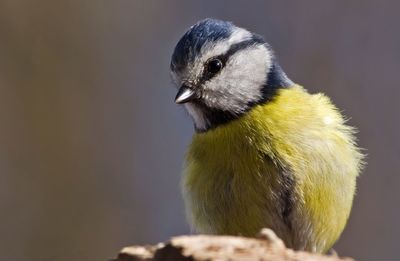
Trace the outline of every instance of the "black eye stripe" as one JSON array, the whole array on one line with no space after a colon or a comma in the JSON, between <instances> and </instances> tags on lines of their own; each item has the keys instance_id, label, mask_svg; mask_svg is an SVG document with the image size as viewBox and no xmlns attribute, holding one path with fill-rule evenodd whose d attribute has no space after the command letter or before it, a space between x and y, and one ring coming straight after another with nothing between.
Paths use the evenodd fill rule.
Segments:
<instances>
[{"instance_id":1,"label":"black eye stripe","mask_svg":"<svg viewBox=\"0 0 400 261\"><path fill-rule=\"evenodd\" d=\"M253 35L250 39L231 45L227 52L221 55L211 58L213 59L217 59L221 61L224 66L232 56L236 53L240 51L248 48L255 45L261 44L265 44L265 42L262 38L262 37L257 35ZM200 80L200 84L202 84L207 81L213 78L213 77L218 74L210 74L205 70Z\"/></svg>"},{"instance_id":2,"label":"black eye stripe","mask_svg":"<svg viewBox=\"0 0 400 261\"><path fill-rule=\"evenodd\" d=\"M251 46L253 46L259 44L263 44L265 43L263 39L261 37L257 36L253 36L252 38L238 43L233 44L229 49L223 56L225 56L225 61L228 61L231 56L232 56L239 51L246 49Z\"/></svg>"}]
</instances>

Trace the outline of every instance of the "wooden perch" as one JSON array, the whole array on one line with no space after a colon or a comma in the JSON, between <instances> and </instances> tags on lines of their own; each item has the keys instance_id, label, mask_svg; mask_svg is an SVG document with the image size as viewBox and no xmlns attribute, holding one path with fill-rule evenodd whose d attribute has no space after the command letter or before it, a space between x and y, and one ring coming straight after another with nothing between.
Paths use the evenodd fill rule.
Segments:
<instances>
[{"instance_id":1,"label":"wooden perch","mask_svg":"<svg viewBox=\"0 0 400 261\"><path fill-rule=\"evenodd\" d=\"M277 237L271 229L263 229L257 238L250 238L230 236L219 236L203 235L183 236L173 237L168 243L160 243L154 246L133 246L123 248L115 261L197 261L248 261L252 260L267 261L354 261L350 258L341 258L335 255L330 256L300 251L296 251L286 248L282 240Z\"/></svg>"}]
</instances>

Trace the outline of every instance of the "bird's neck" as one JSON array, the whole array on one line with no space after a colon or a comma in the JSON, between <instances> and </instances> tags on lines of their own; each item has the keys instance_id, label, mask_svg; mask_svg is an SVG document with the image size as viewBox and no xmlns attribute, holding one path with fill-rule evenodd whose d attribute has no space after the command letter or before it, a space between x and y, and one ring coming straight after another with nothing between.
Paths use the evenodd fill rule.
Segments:
<instances>
[{"instance_id":1,"label":"bird's neck","mask_svg":"<svg viewBox=\"0 0 400 261\"><path fill-rule=\"evenodd\" d=\"M200 115L198 120L201 122L196 122L196 119L194 117L195 125L195 129L197 133L203 133L221 126L238 119L252 110L253 107L267 103L274 99L277 94L277 91L281 89L289 88L295 85L287 76L283 70L280 66L275 57L273 57L271 66L267 74L266 81L261 90L261 98L256 101L248 103L246 110L239 113L233 113L229 111L226 111L207 107L206 105L200 102L195 103L191 105L193 111L197 111Z\"/></svg>"}]
</instances>

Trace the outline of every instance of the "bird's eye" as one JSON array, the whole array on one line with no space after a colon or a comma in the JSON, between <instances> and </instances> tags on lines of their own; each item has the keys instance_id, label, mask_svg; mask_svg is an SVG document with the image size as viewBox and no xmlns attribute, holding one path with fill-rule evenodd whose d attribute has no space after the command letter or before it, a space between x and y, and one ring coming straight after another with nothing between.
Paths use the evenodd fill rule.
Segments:
<instances>
[{"instance_id":1,"label":"bird's eye","mask_svg":"<svg viewBox=\"0 0 400 261\"><path fill-rule=\"evenodd\" d=\"M222 61L218 59L213 59L209 61L208 61L206 66L207 72L212 73L210 74L215 74L217 73L222 69L223 65Z\"/></svg>"}]
</instances>

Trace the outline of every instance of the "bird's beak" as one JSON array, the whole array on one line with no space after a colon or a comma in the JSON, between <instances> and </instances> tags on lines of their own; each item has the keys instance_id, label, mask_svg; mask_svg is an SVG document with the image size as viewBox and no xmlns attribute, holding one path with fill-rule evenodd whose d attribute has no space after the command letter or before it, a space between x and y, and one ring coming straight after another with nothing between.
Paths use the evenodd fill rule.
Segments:
<instances>
[{"instance_id":1,"label":"bird's beak","mask_svg":"<svg viewBox=\"0 0 400 261\"><path fill-rule=\"evenodd\" d=\"M182 104L188 102L192 100L196 97L196 94L194 90L185 85L182 85L178 91L178 92L175 98L175 103L180 104Z\"/></svg>"}]
</instances>

